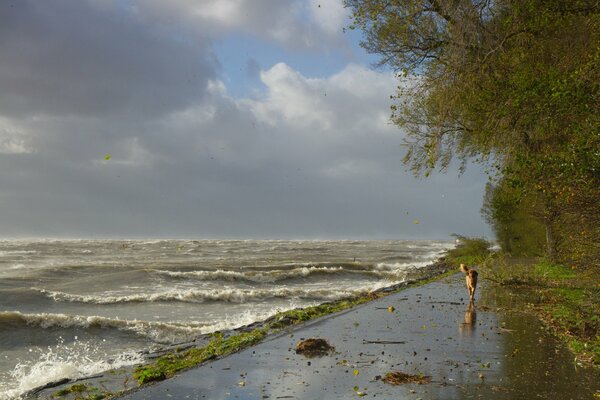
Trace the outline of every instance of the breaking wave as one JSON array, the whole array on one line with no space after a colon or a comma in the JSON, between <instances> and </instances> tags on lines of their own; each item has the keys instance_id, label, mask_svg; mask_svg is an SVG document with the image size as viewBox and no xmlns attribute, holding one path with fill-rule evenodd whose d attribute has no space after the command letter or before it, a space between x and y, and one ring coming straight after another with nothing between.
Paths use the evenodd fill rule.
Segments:
<instances>
[{"instance_id":1,"label":"breaking wave","mask_svg":"<svg viewBox=\"0 0 600 400\"><path fill-rule=\"evenodd\" d=\"M27 314L15 311L0 312L0 322L6 324L23 324L38 327L45 329L52 328L84 328L117 329L150 339L158 343L170 343L187 340L191 340L210 329L206 324L195 322L164 322L116 319L98 316L87 316L60 314L42 313Z\"/></svg>"},{"instance_id":2,"label":"breaking wave","mask_svg":"<svg viewBox=\"0 0 600 400\"><path fill-rule=\"evenodd\" d=\"M100 351L91 344L84 342L77 342L68 346L60 344L54 347L49 347L34 361L19 362L14 369L6 374L8 379L0 380L0 400L6 400L17 399L30 390L64 378L74 379L89 376L108 370L141 363L143 359L141 354L133 351L120 354L115 357L110 357Z\"/></svg>"},{"instance_id":3,"label":"breaking wave","mask_svg":"<svg viewBox=\"0 0 600 400\"><path fill-rule=\"evenodd\" d=\"M328 301L352 296L389 285L389 282L382 282L372 285L368 288L351 289L305 288L291 288L287 287L279 288L251 289L226 288L222 289L175 289L152 293L143 293L124 295L112 295L108 293L96 295L82 295L42 289L33 289L58 302L67 302L97 304L137 303L146 302L165 302L174 301L194 303L201 303L209 301L218 301L234 303L242 303L267 299L281 298L290 299L302 299Z\"/></svg>"},{"instance_id":4,"label":"breaking wave","mask_svg":"<svg viewBox=\"0 0 600 400\"><path fill-rule=\"evenodd\" d=\"M375 265L367 265L355 263L332 266L312 266L310 265L285 269L278 269L258 271L259 270L242 270L238 271L221 269L213 270L180 271L158 270L148 270L152 273L163 276L182 279L214 280L235 281L242 281L256 283L271 283L298 278L305 278L315 275L353 274L369 276L391 280L400 280L405 279L408 270L425 266L431 263L429 260L420 262L379 263Z\"/></svg>"}]
</instances>

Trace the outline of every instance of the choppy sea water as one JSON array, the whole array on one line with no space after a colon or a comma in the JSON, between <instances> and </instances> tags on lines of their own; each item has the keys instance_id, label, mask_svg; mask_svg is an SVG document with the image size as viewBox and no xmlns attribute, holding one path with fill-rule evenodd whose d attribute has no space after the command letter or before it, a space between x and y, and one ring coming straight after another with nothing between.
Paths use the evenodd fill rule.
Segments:
<instances>
[{"instance_id":1,"label":"choppy sea water","mask_svg":"<svg viewBox=\"0 0 600 400\"><path fill-rule=\"evenodd\" d=\"M428 265L454 244L449 241L246 241L192 240L121 241L110 240L27 241L0 241L0 400L18 398L20 394L51 381L66 377L74 378L141 361L139 351L190 340L203 333L234 328L264 319L280 311L316 304L391 285L409 279L418 269Z\"/></svg>"}]
</instances>

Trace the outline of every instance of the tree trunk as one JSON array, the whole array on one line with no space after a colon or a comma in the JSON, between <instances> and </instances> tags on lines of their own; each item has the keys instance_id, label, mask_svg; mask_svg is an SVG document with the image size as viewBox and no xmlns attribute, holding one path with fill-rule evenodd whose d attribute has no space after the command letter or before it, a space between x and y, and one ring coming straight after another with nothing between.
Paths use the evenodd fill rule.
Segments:
<instances>
[{"instance_id":1,"label":"tree trunk","mask_svg":"<svg viewBox=\"0 0 600 400\"><path fill-rule=\"evenodd\" d=\"M546 250L548 258L551 262L555 262L557 259L557 244L556 237L554 229L554 218L545 218L544 221L546 236Z\"/></svg>"}]
</instances>

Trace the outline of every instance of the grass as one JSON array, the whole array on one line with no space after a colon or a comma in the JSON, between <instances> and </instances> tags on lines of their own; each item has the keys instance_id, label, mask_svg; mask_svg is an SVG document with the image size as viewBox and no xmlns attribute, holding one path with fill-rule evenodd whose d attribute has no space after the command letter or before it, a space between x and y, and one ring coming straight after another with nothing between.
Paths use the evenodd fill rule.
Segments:
<instances>
[{"instance_id":1,"label":"grass","mask_svg":"<svg viewBox=\"0 0 600 400\"><path fill-rule=\"evenodd\" d=\"M566 343L575 355L577 364L600 367L600 276L595 268L581 270L574 266L559 265L540 258L518 258L510 257L500 252L490 252L490 242L480 238L472 238L456 235L460 242L456 248L447 252L446 261L455 268L461 263L469 265L478 265L485 279L515 292L518 287L521 292L524 288L528 294L526 302L530 303L530 307L519 307L533 312L560 338Z\"/></svg>"},{"instance_id":2,"label":"grass","mask_svg":"<svg viewBox=\"0 0 600 400\"><path fill-rule=\"evenodd\" d=\"M65 397L74 394L73 400L101 400L106 397L106 393L101 393L99 388L91 386L84 384L74 384L68 387L57 391L58 392L53 393L52 397Z\"/></svg>"},{"instance_id":3,"label":"grass","mask_svg":"<svg viewBox=\"0 0 600 400\"><path fill-rule=\"evenodd\" d=\"M172 376L176 373L215 358L236 352L259 342L269 333L274 333L288 327L323 316L338 312L383 296L381 293L369 293L364 295L309 307L279 313L267 320L263 327L246 332L242 332L225 338L219 333L214 333L210 342L202 348L193 348L181 353L172 353L161 357L150 364L138 367L134 373L134 377L140 385L155 381L163 380Z\"/></svg>"},{"instance_id":4,"label":"grass","mask_svg":"<svg viewBox=\"0 0 600 400\"><path fill-rule=\"evenodd\" d=\"M138 367L134 372L134 377L140 385L169 378L179 372L201 364L209 360L236 352L259 342L268 334L277 332L301 323L348 309L392 293L372 292L353 297L309 307L281 312L268 319L261 327L247 332L242 332L225 338L221 333L214 333L210 342L202 348L193 348L184 352L167 354L157 359L150 364ZM445 277L457 272L453 270L430 278L417 281L414 285L422 285ZM393 292L403 290L399 289Z\"/></svg>"},{"instance_id":5,"label":"grass","mask_svg":"<svg viewBox=\"0 0 600 400\"><path fill-rule=\"evenodd\" d=\"M193 348L184 352L168 354L159 358L153 363L143 366L137 368L134 373L134 377L140 385L150 382L162 380L172 376L178 372L192 367L214 358L235 352L259 342L267 335L267 329L255 329L249 332L244 332L225 338L221 335L214 335L214 338L205 346L201 348Z\"/></svg>"},{"instance_id":6,"label":"grass","mask_svg":"<svg viewBox=\"0 0 600 400\"><path fill-rule=\"evenodd\" d=\"M514 259L497 254L487 259L482 270L486 279L508 288L526 289L533 301L528 309L534 313L560 338L566 343L575 355L577 364L600 367L600 288L596 282L600 282L597 272L590 270L579 272L577 268L554 264L543 259Z\"/></svg>"},{"instance_id":7,"label":"grass","mask_svg":"<svg viewBox=\"0 0 600 400\"><path fill-rule=\"evenodd\" d=\"M447 252L445 259L449 264L456 268L458 268L461 263L470 266L482 264L491 254L491 243L483 238L470 238L455 234L454 235L458 240L457 246Z\"/></svg>"},{"instance_id":8,"label":"grass","mask_svg":"<svg viewBox=\"0 0 600 400\"><path fill-rule=\"evenodd\" d=\"M600 367L600 289L589 287L552 287L545 291L544 302L535 308L541 317L555 332L567 342L570 348L576 355L579 362Z\"/></svg>"}]
</instances>

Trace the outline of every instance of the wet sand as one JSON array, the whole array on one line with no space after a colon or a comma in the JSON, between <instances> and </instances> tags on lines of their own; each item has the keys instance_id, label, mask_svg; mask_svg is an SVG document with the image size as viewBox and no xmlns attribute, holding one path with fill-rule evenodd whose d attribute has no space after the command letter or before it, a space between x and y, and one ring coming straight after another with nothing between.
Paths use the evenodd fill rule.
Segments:
<instances>
[{"instance_id":1,"label":"wet sand","mask_svg":"<svg viewBox=\"0 0 600 400\"><path fill-rule=\"evenodd\" d=\"M253 347L182 373L170 379L125 395L124 399L344 399L352 398L413 399L591 399L600 388L600 376L597 371L576 368L571 353L544 330L536 318L520 313L495 313L496 301L508 295L485 287L484 282L480 282L476 310L469 309L463 276L457 275L419 287L413 287L344 312L313 321L303 326L272 337ZM309 337L324 338L336 348L335 353L318 358L307 358L294 352L296 342ZM384 383L381 378L390 370L431 377L431 383L394 386ZM392 313L386 309L390 306L396 308Z\"/></svg>"}]
</instances>

